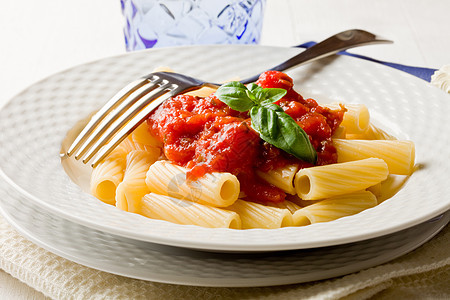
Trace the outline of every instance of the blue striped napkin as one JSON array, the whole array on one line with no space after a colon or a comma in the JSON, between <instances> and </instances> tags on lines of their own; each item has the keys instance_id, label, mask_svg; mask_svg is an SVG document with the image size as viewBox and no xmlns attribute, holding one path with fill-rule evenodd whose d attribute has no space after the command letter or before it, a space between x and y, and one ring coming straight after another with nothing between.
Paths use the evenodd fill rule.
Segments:
<instances>
[{"instance_id":1,"label":"blue striped napkin","mask_svg":"<svg viewBox=\"0 0 450 300\"><path fill-rule=\"evenodd\" d=\"M399 70L403 71L420 78L429 82L431 81L431 76L435 73L436 69L409 66L405 65L377 60L366 56L355 54L350 53L345 51L342 51L337 54L350 56L359 58L367 60L385 65ZM295 47L308 48L316 44L316 42L310 41Z\"/></svg>"}]
</instances>

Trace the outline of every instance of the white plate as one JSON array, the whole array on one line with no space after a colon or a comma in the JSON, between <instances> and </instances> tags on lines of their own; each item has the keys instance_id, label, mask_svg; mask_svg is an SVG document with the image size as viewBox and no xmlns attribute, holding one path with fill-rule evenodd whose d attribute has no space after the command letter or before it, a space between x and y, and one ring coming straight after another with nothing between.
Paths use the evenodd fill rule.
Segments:
<instances>
[{"instance_id":1,"label":"white plate","mask_svg":"<svg viewBox=\"0 0 450 300\"><path fill-rule=\"evenodd\" d=\"M220 251L268 251L320 247L353 242L389 234L419 224L450 209L450 186L447 181L450 170L449 152L450 136L442 130L450 127L450 100L448 95L423 81L412 76L387 67L351 57L336 57L295 69L289 73L295 79L297 90L304 95L322 101L340 100L347 103L363 103L367 105L375 122L398 137L414 140L416 147L416 160L419 167L395 196L379 205L356 215L331 222L296 228L292 227L273 230L245 230L213 229L172 224L164 221L151 220L138 215L123 212L116 208L102 203L86 193L71 181L61 166L59 155L61 142L69 129L78 121L96 109L125 84L159 66L169 66L177 71L213 81L220 81L236 76L244 77L265 69L297 53L299 49L252 46L231 46L205 46L157 49L108 58L76 67L50 77L30 87L10 101L0 112L0 174L8 184L8 193L19 205L30 200L40 207L70 221L98 230L138 240L177 246Z\"/></svg>"},{"instance_id":2,"label":"white plate","mask_svg":"<svg viewBox=\"0 0 450 300\"><path fill-rule=\"evenodd\" d=\"M168 246L130 239L107 233L80 225L39 209L31 202L22 207L8 201L0 201L0 211L10 224L29 240L53 253L83 265L118 275L140 279L167 283L200 286L233 287L268 286L299 283L325 279L352 273L387 262L413 250L429 240L443 228L450 220L450 212L419 225L385 236L355 243L321 248L261 253L216 253L192 250L184 248Z\"/></svg>"}]
</instances>

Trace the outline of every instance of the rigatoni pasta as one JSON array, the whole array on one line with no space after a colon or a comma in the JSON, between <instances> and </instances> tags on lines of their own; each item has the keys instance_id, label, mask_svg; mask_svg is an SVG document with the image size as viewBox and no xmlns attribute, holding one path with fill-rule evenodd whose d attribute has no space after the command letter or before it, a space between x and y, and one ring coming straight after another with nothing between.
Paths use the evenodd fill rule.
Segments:
<instances>
[{"instance_id":1,"label":"rigatoni pasta","mask_svg":"<svg viewBox=\"0 0 450 300\"><path fill-rule=\"evenodd\" d=\"M126 162L126 167L123 180L118 186L116 192L116 206L125 211L137 213L140 211L142 197L150 192L150 191L145 182L146 175L148 168L155 162L154 155L144 150L133 150L127 155Z\"/></svg>"},{"instance_id":2,"label":"rigatoni pasta","mask_svg":"<svg viewBox=\"0 0 450 300\"><path fill-rule=\"evenodd\" d=\"M361 134L367 131L369 127L370 121L370 116L368 108L362 104L350 104L334 103L329 104L325 104L324 106L332 109L337 109L341 106L345 106L347 110L342 121L341 126L345 128L346 134Z\"/></svg>"},{"instance_id":3,"label":"rigatoni pasta","mask_svg":"<svg viewBox=\"0 0 450 300\"><path fill-rule=\"evenodd\" d=\"M346 134L345 138L348 139L355 139L374 140L396 140L396 138L383 130L380 128L371 123L370 123L368 128L365 132L357 134ZM336 135L336 138L343 138L341 137L337 137Z\"/></svg>"},{"instance_id":4,"label":"rigatoni pasta","mask_svg":"<svg viewBox=\"0 0 450 300\"><path fill-rule=\"evenodd\" d=\"M272 202L266 203L266 205L283 209L287 209L292 213L293 213L302 207L293 202L288 200L285 200L281 202Z\"/></svg>"},{"instance_id":5,"label":"rigatoni pasta","mask_svg":"<svg viewBox=\"0 0 450 300\"><path fill-rule=\"evenodd\" d=\"M226 208L228 210L234 211L240 216L242 224L242 229L262 228L269 229L273 229L290 226L293 224L291 212L287 209L278 208L260 204L248 201L241 200L237 200L234 204Z\"/></svg>"},{"instance_id":6,"label":"rigatoni pasta","mask_svg":"<svg viewBox=\"0 0 450 300\"><path fill-rule=\"evenodd\" d=\"M320 107L313 99L305 100L291 89L293 82L287 75L274 71L256 82L262 87L272 84L287 90L287 96L276 101L305 133L317 155L317 161L299 159L289 151L296 147L289 138L279 139L279 129L266 131L269 138L264 139L257 135L245 111L233 111L212 94L216 89L204 89L169 99L145 122L128 137L102 162L93 171L91 181L91 191L97 198L122 210L140 214L149 218L167 221L184 225L194 225L212 228L251 229L256 228L273 229L291 226L300 226L329 221L356 214L366 209L376 206L381 199L387 176L412 175L415 159L414 143L398 140L372 124L367 107L361 104L333 104ZM292 120L276 115L282 113L278 110L261 112L266 128L279 123L287 124ZM248 91L256 99L272 93L253 86ZM269 143L269 139L276 139L280 145L289 144L291 148L285 152ZM273 104L266 103L266 108Z\"/></svg>"},{"instance_id":7,"label":"rigatoni pasta","mask_svg":"<svg viewBox=\"0 0 450 300\"><path fill-rule=\"evenodd\" d=\"M120 146L111 152L103 161L94 168L91 175L90 186L91 194L105 203L114 205L115 203L116 190L123 178L126 164L126 157L127 153Z\"/></svg>"},{"instance_id":8,"label":"rigatoni pasta","mask_svg":"<svg viewBox=\"0 0 450 300\"><path fill-rule=\"evenodd\" d=\"M281 168L274 169L267 172L257 171L257 175L262 178L269 183L281 189L287 193L292 194L296 194L296 192L293 183L294 177L298 170L298 166L294 165L288 165Z\"/></svg>"},{"instance_id":9,"label":"rigatoni pasta","mask_svg":"<svg viewBox=\"0 0 450 300\"><path fill-rule=\"evenodd\" d=\"M196 225L211 228L224 228L241 229L241 221L238 214L229 210L222 209L204 205L194 202L157 194L153 193L149 193L142 198L142 208L140 213L145 216L153 219L164 220L178 224L187 225Z\"/></svg>"},{"instance_id":10,"label":"rigatoni pasta","mask_svg":"<svg viewBox=\"0 0 450 300\"><path fill-rule=\"evenodd\" d=\"M406 140L357 140L333 139L333 143L337 151L338 158L338 162L343 162L354 161L372 157L383 159L388 166L390 174L409 175L412 173L414 165L415 151L414 143Z\"/></svg>"},{"instance_id":11,"label":"rigatoni pasta","mask_svg":"<svg viewBox=\"0 0 450 300\"><path fill-rule=\"evenodd\" d=\"M302 226L316 223L332 221L343 217L350 216L377 205L377 198L371 192L365 191L361 191L353 193L332 197L307 206L296 211L293 215L293 221L295 226Z\"/></svg>"},{"instance_id":12,"label":"rigatoni pasta","mask_svg":"<svg viewBox=\"0 0 450 300\"><path fill-rule=\"evenodd\" d=\"M158 152L157 156L159 156L161 149L163 145L157 138L150 134L148 124L144 122L134 130L131 135L131 139L134 143L136 148L141 148L135 150L146 150L150 152Z\"/></svg>"},{"instance_id":13,"label":"rigatoni pasta","mask_svg":"<svg viewBox=\"0 0 450 300\"><path fill-rule=\"evenodd\" d=\"M238 199L240 188L238 179L233 175L229 173L209 173L205 175L197 180L187 180L187 169L173 164L167 161L158 161L150 167L147 173L145 181L150 191L159 194L209 205L217 207L225 207L231 205Z\"/></svg>"},{"instance_id":14,"label":"rigatoni pasta","mask_svg":"<svg viewBox=\"0 0 450 300\"><path fill-rule=\"evenodd\" d=\"M350 193L367 188L380 182L386 179L389 173L387 164L382 159L374 158L369 158L361 160L307 168L301 170L296 174L294 183L298 196L305 200L315 200Z\"/></svg>"}]
</instances>

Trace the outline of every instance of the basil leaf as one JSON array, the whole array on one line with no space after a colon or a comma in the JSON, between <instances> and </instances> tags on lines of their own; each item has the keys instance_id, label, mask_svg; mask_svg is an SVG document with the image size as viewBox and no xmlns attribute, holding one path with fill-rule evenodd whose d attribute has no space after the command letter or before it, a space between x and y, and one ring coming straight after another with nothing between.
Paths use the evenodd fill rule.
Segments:
<instances>
[{"instance_id":1,"label":"basil leaf","mask_svg":"<svg viewBox=\"0 0 450 300\"><path fill-rule=\"evenodd\" d=\"M256 98L254 94L249 90L246 90L246 94L250 100L251 99L254 103L255 105L256 103Z\"/></svg>"},{"instance_id":2,"label":"basil leaf","mask_svg":"<svg viewBox=\"0 0 450 300\"><path fill-rule=\"evenodd\" d=\"M249 91L253 94L256 99L256 103L267 102L265 101L272 103L277 101L286 95L287 91L283 89L275 88L263 88L253 83L252 83L247 86L247 87Z\"/></svg>"},{"instance_id":3,"label":"basil leaf","mask_svg":"<svg viewBox=\"0 0 450 300\"><path fill-rule=\"evenodd\" d=\"M247 89L253 93L254 91L258 89L263 89L260 86L254 83L251 83L247 85Z\"/></svg>"},{"instance_id":4,"label":"basil leaf","mask_svg":"<svg viewBox=\"0 0 450 300\"><path fill-rule=\"evenodd\" d=\"M221 101L225 103L230 107L235 110L242 112L248 111L251 107L255 105L254 100L251 99L247 93L248 91L247 87L243 84L239 82L233 81L235 82L230 82L223 85L219 87L215 93L216 97Z\"/></svg>"},{"instance_id":5,"label":"basil leaf","mask_svg":"<svg viewBox=\"0 0 450 300\"><path fill-rule=\"evenodd\" d=\"M265 100L263 101L264 103L268 102L273 103L279 100L284 97L287 93L287 91L283 89L275 88L266 88L265 90L264 88L265 96Z\"/></svg>"},{"instance_id":6,"label":"basil leaf","mask_svg":"<svg viewBox=\"0 0 450 300\"><path fill-rule=\"evenodd\" d=\"M239 82L230 82L219 87L215 94L219 100L225 103L230 107L235 110L243 112L250 110L250 114L252 126L260 135L261 139L293 155L298 158L308 162L315 163L317 159L317 154L310 142L309 137L297 123L279 106L274 103L286 95L287 91L283 89L271 88L263 88L253 83L246 86Z\"/></svg>"},{"instance_id":7,"label":"basil leaf","mask_svg":"<svg viewBox=\"0 0 450 300\"><path fill-rule=\"evenodd\" d=\"M311 163L315 163L317 159L317 154L310 142L308 136L300 126L289 115L284 112L282 108L274 104L267 104L263 105L253 106L250 111L251 121L252 127L258 132L263 140L293 155L298 158Z\"/></svg>"}]
</instances>

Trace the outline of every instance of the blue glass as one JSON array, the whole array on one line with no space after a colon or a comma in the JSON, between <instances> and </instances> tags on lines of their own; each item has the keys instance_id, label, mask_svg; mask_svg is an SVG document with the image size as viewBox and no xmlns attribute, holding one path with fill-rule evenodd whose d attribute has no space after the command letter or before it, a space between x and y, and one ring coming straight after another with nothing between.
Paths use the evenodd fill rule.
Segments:
<instances>
[{"instance_id":1,"label":"blue glass","mask_svg":"<svg viewBox=\"0 0 450 300\"><path fill-rule=\"evenodd\" d=\"M121 0L122 12L125 18L124 30L126 49L131 51L155 47L201 44L254 44L259 43L265 5L266 0Z\"/></svg>"}]
</instances>

